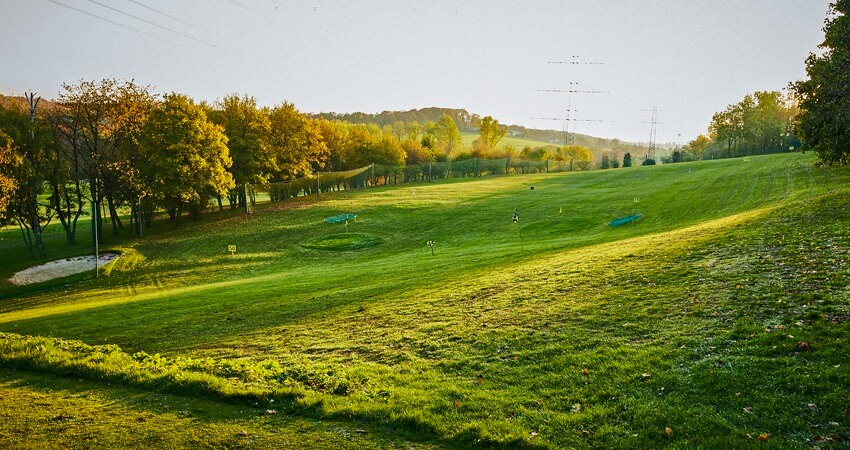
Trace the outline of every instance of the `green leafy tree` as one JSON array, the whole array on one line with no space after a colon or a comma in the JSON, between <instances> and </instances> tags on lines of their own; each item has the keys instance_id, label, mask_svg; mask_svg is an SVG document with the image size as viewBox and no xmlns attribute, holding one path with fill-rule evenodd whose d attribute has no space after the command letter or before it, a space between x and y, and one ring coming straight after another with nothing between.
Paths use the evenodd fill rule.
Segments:
<instances>
[{"instance_id":1,"label":"green leafy tree","mask_svg":"<svg viewBox=\"0 0 850 450\"><path fill-rule=\"evenodd\" d=\"M522 159L538 161L542 161L548 159L555 157L549 149L542 147L531 148L530 146L525 146L519 153L519 157Z\"/></svg>"},{"instance_id":2,"label":"green leafy tree","mask_svg":"<svg viewBox=\"0 0 850 450\"><path fill-rule=\"evenodd\" d=\"M236 185L244 186L248 184L266 184L278 171L275 156L270 144L271 132L271 124L268 112L265 108L259 108L254 97L233 94L225 97L216 105L217 109L210 112L210 116L215 123L222 126L228 139L229 154L233 162L230 171L233 175ZM248 200L243 189L237 188L228 193L231 208L244 207Z\"/></svg>"},{"instance_id":3,"label":"green leafy tree","mask_svg":"<svg viewBox=\"0 0 850 450\"><path fill-rule=\"evenodd\" d=\"M50 222L53 216L48 204L41 203L39 199L44 190L45 172L43 155L52 135L40 121L33 120L31 114L17 105L7 107L0 106L0 146L5 147L5 160L9 161L4 167L3 178L14 180L7 202L6 214L18 223L24 242L32 257L47 255L43 239L43 230Z\"/></svg>"},{"instance_id":4,"label":"green leafy tree","mask_svg":"<svg viewBox=\"0 0 850 450\"><path fill-rule=\"evenodd\" d=\"M631 167L632 165L632 158L631 154L628 152L624 154L622 167Z\"/></svg>"},{"instance_id":5,"label":"green leafy tree","mask_svg":"<svg viewBox=\"0 0 850 450\"><path fill-rule=\"evenodd\" d=\"M324 140L323 135L317 124L311 121L303 114L297 110L293 104L287 102L273 108L269 113L270 131L269 143L276 170L270 177L272 181L286 181L307 175L323 167L327 164L330 152Z\"/></svg>"},{"instance_id":6,"label":"green leafy tree","mask_svg":"<svg viewBox=\"0 0 850 450\"><path fill-rule=\"evenodd\" d=\"M498 144L507 132L507 126L500 125L499 122L490 116L485 116L480 122L478 126L479 130L479 138L473 142L473 155L477 157L483 157L488 155L491 151L495 149Z\"/></svg>"},{"instance_id":7,"label":"green leafy tree","mask_svg":"<svg viewBox=\"0 0 850 450\"><path fill-rule=\"evenodd\" d=\"M54 140L53 145L48 146L44 154L46 174L46 182L49 187L50 195L49 199L51 207L55 212L65 233L68 245L76 244L76 234L78 220L83 214L86 206L84 182L88 182L81 168L79 146L72 144L76 130L71 129L75 124L66 122L63 110L60 106L56 105L44 114L51 127Z\"/></svg>"},{"instance_id":8,"label":"green leafy tree","mask_svg":"<svg viewBox=\"0 0 850 450\"><path fill-rule=\"evenodd\" d=\"M792 88L799 98L801 111L796 121L796 130L804 144L815 151L823 163L830 164L846 164L850 163L850 94L850 15L850 0L836 0L830 4L830 9L824 25L825 39L820 46L823 50L822 55L810 54L806 61L806 71L809 78L792 84Z\"/></svg>"},{"instance_id":9,"label":"green leafy tree","mask_svg":"<svg viewBox=\"0 0 850 450\"><path fill-rule=\"evenodd\" d=\"M365 166L373 163L390 166L403 166L405 163L406 155L401 145L395 137L391 134L384 134L375 126L354 125L352 132L352 145L349 151L350 153L349 161L353 164L352 168Z\"/></svg>"},{"instance_id":10,"label":"green leafy tree","mask_svg":"<svg viewBox=\"0 0 850 450\"><path fill-rule=\"evenodd\" d=\"M204 110L183 94L170 94L153 110L143 130L141 142L141 165L139 170L149 197L169 212L174 221L179 221L181 213L187 207L205 206L211 195L223 194L234 187L234 181L227 169L232 163L227 145L227 139L222 128L209 121Z\"/></svg>"},{"instance_id":11,"label":"green leafy tree","mask_svg":"<svg viewBox=\"0 0 850 450\"><path fill-rule=\"evenodd\" d=\"M735 104L728 105L726 109L713 115L709 128L709 134L712 140L709 150L712 156L730 157L786 151L788 143L793 143L796 139L790 132L790 124L797 112L797 108L794 99L777 91L751 93ZM704 148L699 154L706 153Z\"/></svg>"},{"instance_id":12,"label":"green leafy tree","mask_svg":"<svg viewBox=\"0 0 850 450\"><path fill-rule=\"evenodd\" d=\"M607 169L611 168L610 158L607 154L602 156L601 163L601 169Z\"/></svg>"},{"instance_id":13,"label":"green leafy tree","mask_svg":"<svg viewBox=\"0 0 850 450\"><path fill-rule=\"evenodd\" d=\"M461 151L463 146L461 134L455 120L450 116L445 113L435 125L433 134L437 151L450 158L459 151Z\"/></svg>"}]
</instances>

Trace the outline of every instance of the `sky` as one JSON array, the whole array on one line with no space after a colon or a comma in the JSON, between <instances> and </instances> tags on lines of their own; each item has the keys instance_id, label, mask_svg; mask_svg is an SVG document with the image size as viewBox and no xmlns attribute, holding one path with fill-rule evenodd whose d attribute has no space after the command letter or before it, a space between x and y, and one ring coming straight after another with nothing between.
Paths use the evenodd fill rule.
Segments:
<instances>
[{"instance_id":1,"label":"sky","mask_svg":"<svg viewBox=\"0 0 850 450\"><path fill-rule=\"evenodd\" d=\"M30 90L46 98L57 98L62 85L113 77L151 86L156 93L177 92L211 102L233 93L255 96L259 104L271 106L288 101L304 112L381 112L436 107L462 108L480 116L490 115L502 123L562 131L569 116L570 131L634 142L649 141L652 108L657 108L657 142L683 144L706 130L713 114L753 92L785 89L789 82L805 77L805 57L818 50L830 0L569 0L501 1L183 0L0 0L0 93L15 96ZM552 90L585 91L571 94Z\"/></svg>"}]
</instances>

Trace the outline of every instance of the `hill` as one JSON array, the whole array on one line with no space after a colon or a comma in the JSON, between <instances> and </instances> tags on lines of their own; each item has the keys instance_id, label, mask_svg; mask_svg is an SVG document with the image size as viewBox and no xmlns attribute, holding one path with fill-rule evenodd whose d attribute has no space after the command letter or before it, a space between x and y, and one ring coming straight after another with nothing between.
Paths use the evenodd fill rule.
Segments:
<instances>
[{"instance_id":1,"label":"hill","mask_svg":"<svg viewBox=\"0 0 850 450\"><path fill-rule=\"evenodd\" d=\"M349 191L264 205L253 216L227 212L178 228L165 224L150 229L144 239L111 238L105 248L123 253L121 259L97 278L87 274L24 287L0 284L0 399L4 412L0 440L3 446L190 446L339 448L442 447L577 448L810 446L850 444L845 401L850 396L848 255L850 218L849 169L815 167L813 155L780 155L600 171L494 177ZM0 231L0 273L3 279L31 264L12 229ZM349 212L359 216L347 226L323 223L325 217ZM633 213L644 214L637 223L612 229L609 220ZM54 246L53 259L88 252L88 248ZM50 225L46 238L61 243L61 231ZM238 245L236 256L226 253L228 244ZM434 255L424 242L435 240Z\"/></svg>"},{"instance_id":2,"label":"hill","mask_svg":"<svg viewBox=\"0 0 850 450\"><path fill-rule=\"evenodd\" d=\"M464 109L429 107L404 111L384 111L380 113L372 114L359 112L353 113L318 113L310 116L315 117L320 117L331 120L339 120L354 123L373 123L381 126L388 125L398 122L416 122L424 125L429 122L437 122L445 113L453 118L462 132L466 135L477 133L476 125L481 118L479 114L471 114ZM563 145L564 139L564 131L528 128L520 125L506 125L510 134L508 137L530 142L533 146L552 146ZM635 151L644 149L641 144L625 142L615 139L601 138L577 133L570 135L571 143L586 146L595 150L608 150ZM521 148L526 145L524 142L516 147Z\"/></svg>"},{"instance_id":3,"label":"hill","mask_svg":"<svg viewBox=\"0 0 850 450\"><path fill-rule=\"evenodd\" d=\"M21 108L28 110L29 106L25 98L21 96L7 96L0 93L0 106L8 107L13 106ZM50 109L54 108L56 104L53 101L42 98L38 104L38 108L42 109Z\"/></svg>"}]
</instances>

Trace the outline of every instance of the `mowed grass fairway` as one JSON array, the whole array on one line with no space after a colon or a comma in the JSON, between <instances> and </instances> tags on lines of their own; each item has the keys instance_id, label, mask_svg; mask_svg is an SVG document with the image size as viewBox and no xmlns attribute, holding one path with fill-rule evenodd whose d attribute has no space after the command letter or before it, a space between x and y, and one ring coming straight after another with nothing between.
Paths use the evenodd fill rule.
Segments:
<instances>
[{"instance_id":1,"label":"mowed grass fairway","mask_svg":"<svg viewBox=\"0 0 850 450\"><path fill-rule=\"evenodd\" d=\"M143 239L107 238L105 248L123 255L98 278L85 274L29 286L0 285L0 447L169 447L328 448L445 447L610 448L847 448L850 441L850 169L817 167L812 155L790 154L601 171L465 179L343 192L258 206L253 216L231 212L210 214L202 222L156 225ZM0 233L1 278L32 264L13 228ZM88 252L87 246L63 247L61 230L51 229L47 238L52 259ZM323 223L323 218L346 212L359 215L348 227ZM638 222L611 229L610 219L640 213ZM229 244L238 245L235 257L226 252ZM433 257L425 242L436 240Z\"/></svg>"}]
</instances>

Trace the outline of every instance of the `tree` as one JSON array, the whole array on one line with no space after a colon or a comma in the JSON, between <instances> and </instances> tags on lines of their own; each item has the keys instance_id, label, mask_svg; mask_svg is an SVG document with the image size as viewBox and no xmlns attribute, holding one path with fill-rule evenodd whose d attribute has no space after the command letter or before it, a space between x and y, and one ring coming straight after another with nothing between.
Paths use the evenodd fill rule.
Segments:
<instances>
[{"instance_id":1,"label":"tree","mask_svg":"<svg viewBox=\"0 0 850 450\"><path fill-rule=\"evenodd\" d=\"M684 159L682 152L679 150L674 150L671 155L671 160L670 158L671 163L678 163L683 161Z\"/></svg>"},{"instance_id":2,"label":"tree","mask_svg":"<svg viewBox=\"0 0 850 450\"><path fill-rule=\"evenodd\" d=\"M0 106L0 133L3 137L0 146L5 147L4 159L10 161L3 166L3 178L14 180L3 216L8 216L18 223L24 242L32 257L46 255L42 234L44 229L51 221L53 214L48 205L39 202L39 196L43 193L45 177L43 152L48 145L51 135L42 122L36 120L36 98L27 96L30 106L29 113L15 104L8 108Z\"/></svg>"},{"instance_id":3,"label":"tree","mask_svg":"<svg viewBox=\"0 0 850 450\"><path fill-rule=\"evenodd\" d=\"M611 166L610 159L608 155L607 154L602 156L601 165L601 169L609 169Z\"/></svg>"},{"instance_id":4,"label":"tree","mask_svg":"<svg viewBox=\"0 0 850 450\"><path fill-rule=\"evenodd\" d=\"M63 84L64 91L59 96L58 101L61 108L62 120L57 130L63 137L64 145L71 147L72 163L78 168L80 177L88 180L90 200L94 206L94 220L100 225L102 221L101 206L106 199L114 235L123 227L117 209L120 203L127 201L135 195L126 181L126 173L132 169L131 161L138 150L137 145L140 131L149 113L154 107L155 99L148 86L139 86L130 81L119 81L115 79L106 79L99 81L81 81L76 85ZM102 239L102 226L96 226L98 241Z\"/></svg>"},{"instance_id":5,"label":"tree","mask_svg":"<svg viewBox=\"0 0 850 450\"><path fill-rule=\"evenodd\" d=\"M227 139L221 127L209 121L203 109L186 96L179 94L170 94L152 111L143 131L141 141L141 154L139 172L148 196L169 212L172 219L179 222L182 211L189 205L193 218L197 218L200 211L207 203L211 195L222 195L234 187L234 181L227 169L232 163L226 143Z\"/></svg>"},{"instance_id":6,"label":"tree","mask_svg":"<svg viewBox=\"0 0 850 450\"><path fill-rule=\"evenodd\" d=\"M324 119L313 119L311 122L320 135L328 151L328 158L325 166L330 170L342 170L349 166L346 159L347 149L350 144L349 139L349 132L348 128L343 122Z\"/></svg>"},{"instance_id":7,"label":"tree","mask_svg":"<svg viewBox=\"0 0 850 450\"><path fill-rule=\"evenodd\" d=\"M479 127L479 138L474 141L473 146L473 153L477 156L484 156L496 147L501 139L507 134L507 127L499 124L498 120L493 119L491 116L487 116L480 120Z\"/></svg>"},{"instance_id":8,"label":"tree","mask_svg":"<svg viewBox=\"0 0 850 450\"><path fill-rule=\"evenodd\" d=\"M823 29L826 37L820 47L825 51L820 55L810 54L806 61L806 70L808 79L792 83L791 87L800 99L800 115L796 118L795 129L805 146L814 150L825 164L850 164L850 124L847 119L850 115L850 73L847 69L850 64L850 0L836 0L830 4L830 9Z\"/></svg>"},{"instance_id":9,"label":"tree","mask_svg":"<svg viewBox=\"0 0 850 450\"><path fill-rule=\"evenodd\" d=\"M631 167L632 165L632 158L631 154L628 152L624 155L623 160L622 168L623 167Z\"/></svg>"},{"instance_id":10,"label":"tree","mask_svg":"<svg viewBox=\"0 0 850 450\"><path fill-rule=\"evenodd\" d=\"M702 159L702 155L709 146L711 144L711 140L704 134L700 134L693 140L688 143L688 148L693 155L696 160Z\"/></svg>"},{"instance_id":11,"label":"tree","mask_svg":"<svg viewBox=\"0 0 850 450\"><path fill-rule=\"evenodd\" d=\"M567 157L571 159L573 165L574 163L578 169L583 171L591 169L593 164L594 158L593 154L589 148L578 145L568 145L563 147L563 152Z\"/></svg>"},{"instance_id":12,"label":"tree","mask_svg":"<svg viewBox=\"0 0 850 450\"><path fill-rule=\"evenodd\" d=\"M216 105L219 109L210 112L210 116L215 123L222 126L228 139L229 154L233 162L230 171L233 175L236 185L257 184L266 184L278 171L275 156L270 144L271 124L268 111L258 107L255 98L233 94L225 97ZM235 189L228 194L231 208L244 207L248 200L245 194L245 189Z\"/></svg>"},{"instance_id":13,"label":"tree","mask_svg":"<svg viewBox=\"0 0 850 450\"><path fill-rule=\"evenodd\" d=\"M463 146L461 134L455 120L450 116L445 113L435 125L433 134L437 150L450 159L456 151L460 150Z\"/></svg>"},{"instance_id":14,"label":"tree","mask_svg":"<svg viewBox=\"0 0 850 450\"><path fill-rule=\"evenodd\" d=\"M271 155L274 159L275 172L269 176L272 181L287 181L310 174L326 165L329 157L329 150L317 125L296 109L293 104L287 102L273 108L269 114L270 131L269 148Z\"/></svg>"},{"instance_id":15,"label":"tree","mask_svg":"<svg viewBox=\"0 0 850 450\"><path fill-rule=\"evenodd\" d=\"M790 134L789 125L797 111L794 99L777 91L768 92L757 92L745 96L740 102L727 106L724 110L713 115L709 128L709 135L712 141L710 146L702 150L701 154L710 149L712 156L731 157L787 151L787 145L797 139Z\"/></svg>"},{"instance_id":16,"label":"tree","mask_svg":"<svg viewBox=\"0 0 850 450\"><path fill-rule=\"evenodd\" d=\"M0 129L0 225L5 225L10 217L10 215L7 209L10 203L12 195L18 182L14 177L15 170L20 163L20 159L13 153L12 146L12 139Z\"/></svg>"}]
</instances>

